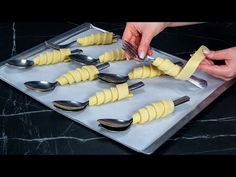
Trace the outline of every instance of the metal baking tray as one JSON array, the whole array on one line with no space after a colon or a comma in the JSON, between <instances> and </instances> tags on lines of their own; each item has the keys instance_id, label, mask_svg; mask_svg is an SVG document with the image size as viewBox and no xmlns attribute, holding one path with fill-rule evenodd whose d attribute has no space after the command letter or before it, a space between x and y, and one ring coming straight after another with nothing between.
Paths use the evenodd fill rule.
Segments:
<instances>
[{"instance_id":1,"label":"metal baking tray","mask_svg":"<svg viewBox=\"0 0 236 177\"><path fill-rule=\"evenodd\" d=\"M70 86L62 86L57 88L51 92L43 93L35 92L26 88L23 83L32 80L42 80L53 81L59 76L69 70L79 67L78 63L72 62L39 67L33 67L29 69L16 69L5 65L6 61L0 63L0 79L33 98L48 107L70 119L71 119L127 147L141 153L150 154L156 150L168 139L205 108L235 82L235 80L227 82L214 78L198 70L193 74L208 81L208 87L204 89L200 89L188 82L177 80L167 76L158 77L144 80L145 86L142 88L133 92L134 96L130 98L114 103L99 106L89 107L80 112L70 112L61 110L56 108L52 105L52 101L64 99L68 100L85 101L96 92L102 89L113 86L98 80L75 84ZM191 100L183 105L178 106L172 114L167 117L141 125L133 125L128 130L121 132L110 132L98 126L97 118L116 118L129 119L135 111L146 105L161 99L175 99L185 95L190 96ZM78 37L104 30L96 27L89 23L86 23L48 40L56 44L61 44L73 41ZM120 38L117 44L85 47L77 47L82 49L84 53L93 57L97 57L107 51L121 47L122 42ZM132 68L138 66L132 61L120 61L112 63L110 67L102 72L107 72L121 74L127 74ZM8 59L31 59L40 53L49 50L43 43ZM154 48L153 58L158 56L170 59L174 62L179 61L185 62L187 61ZM128 81L129 85L140 80ZM71 48L76 48L76 45Z\"/></svg>"}]
</instances>

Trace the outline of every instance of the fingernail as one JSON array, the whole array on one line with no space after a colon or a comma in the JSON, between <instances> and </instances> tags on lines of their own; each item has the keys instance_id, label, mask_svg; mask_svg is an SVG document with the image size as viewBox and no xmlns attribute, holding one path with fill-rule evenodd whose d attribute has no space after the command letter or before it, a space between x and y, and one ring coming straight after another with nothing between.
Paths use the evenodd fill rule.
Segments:
<instances>
[{"instance_id":1,"label":"fingernail","mask_svg":"<svg viewBox=\"0 0 236 177\"><path fill-rule=\"evenodd\" d=\"M139 53L139 57L142 59L144 59L145 55L145 53L146 52L142 51Z\"/></svg>"},{"instance_id":2,"label":"fingernail","mask_svg":"<svg viewBox=\"0 0 236 177\"><path fill-rule=\"evenodd\" d=\"M212 52L208 49L203 49L203 53L207 55L208 55Z\"/></svg>"}]
</instances>

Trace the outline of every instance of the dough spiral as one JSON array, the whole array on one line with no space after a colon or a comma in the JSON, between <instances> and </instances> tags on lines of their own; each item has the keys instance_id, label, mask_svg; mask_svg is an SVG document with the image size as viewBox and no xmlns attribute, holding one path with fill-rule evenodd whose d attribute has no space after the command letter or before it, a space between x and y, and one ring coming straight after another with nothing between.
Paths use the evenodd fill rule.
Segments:
<instances>
[{"instance_id":1,"label":"dough spiral","mask_svg":"<svg viewBox=\"0 0 236 177\"><path fill-rule=\"evenodd\" d=\"M130 80L135 79L141 79L150 78L162 75L164 73L161 71L156 67L151 64L149 65L142 65L144 66L134 68L128 75Z\"/></svg>"},{"instance_id":2,"label":"dough spiral","mask_svg":"<svg viewBox=\"0 0 236 177\"><path fill-rule=\"evenodd\" d=\"M161 100L160 102L156 102L151 104L152 105L148 105L143 108L139 109L136 113L134 113L132 117L133 119L133 124L142 124L149 121L163 117L164 117L170 114L174 111L174 104L172 100Z\"/></svg>"},{"instance_id":3,"label":"dough spiral","mask_svg":"<svg viewBox=\"0 0 236 177\"><path fill-rule=\"evenodd\" d=\"M99 73L98 69L94 66L92 65L88 65L80 68L75 69L68 72L59 77L56 81L59 82L60 85L63 85L77 83L83 81L90 80L95 80L97 78L97 74Z\"/></svg>"},{"instance_id":4,"label":"dough spiral","mask_svg":"<svg viewBox=\"0 0 236 177\"><path fill-rule=\"evenodd\" d=\"M115 61L125 60L126 59L124 50L122 49L114 49L116 50L112 50L103 54L104 55L99 56L99 61L102 63L112 61L110 62Z\"/></svg>"},{"instance_id":5,"label":"dough spiral","mask_svg":"<svg viewBox=\"0 0 236 177\"><path fill-rule=\"evenodd\" d=\"M83 37L81 37L77 39L77 43L78 43L82 46L101 45L111 44L116 42L118 42L116 41L118 40L113 38L113 33L111 32L100 32L100 33L88 35Z\"/></svg>"},{"instance_id":6,"label":"dough spiral","mask_svg":"<svg viewBox=\"0 0 236 177\"><path fill-rule=\"evenodd\" d=\"M69 49L62 49L58 50L55 50L47 52L43 54L41 54L37 57L33 59L33 60L36 66L37 65L46 65L53 64L61 62L65 62L70 61L69 57L67 57L71 54L71 50Z\"/></svg>"},{"instance_id":7,"label":"dough spiral","mask_svg":"<svg viewBox=\"0 0 236 177\"><path fill-rule=\"evenodd\" d=\"M109 89L105 89L101 91L96 93L97 94L89 98L89 105L93 106L94 105L98 105L105 104L109 102L113 102L133 96L133 94L129 92L128 84L126 83L122 83L124 84L119 84L115 86L117 87L112 87Z\"/></svg>"}]
</instances>

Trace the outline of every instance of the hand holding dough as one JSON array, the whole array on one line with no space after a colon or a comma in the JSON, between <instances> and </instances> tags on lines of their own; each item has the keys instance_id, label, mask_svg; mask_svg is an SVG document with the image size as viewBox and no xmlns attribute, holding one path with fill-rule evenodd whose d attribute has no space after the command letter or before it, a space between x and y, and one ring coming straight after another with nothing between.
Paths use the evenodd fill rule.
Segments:
<instances>
[{"instance_id":1,"label":"hand holding dough","mask_svg":"<svg viewBox=\"0 0 236 177\"><path fill-rule=\"evenodd\" d=\"M203 55L203 50L208 48L202 45L193 55L189 60L184 67L185 68L181 68L181 67L177 65L172 63L171 61L167 59L163 59L159 57L156 58L152 64L162 71L166 74L174 77L177 79L183 80L187 80L188 78L192 76L192 75L196 70L198 66L205 57L204 53Z\"/></svg>"},{"instance_id":2,"label":"hand holding dough","mask_svg":"<svg viewBox=\"0 0 236 177\"><path fill-rule=\"evenodd\" d=\"M102 63L112 61L117 61L124 60L126 59L124 50L122 49L117 49L107 52L104 54L100 56L99 57L99 61Z\"/></svg>"},{"instance_id":3,"label":"hand holding dough","mask_svg":"<svg viewBox=\"0 0 236 177\"><path fill-rule=\"evenodd\" d=\"M67 57L71 54L71 50L69 49L61 49L59 50L55 50L42 54L41 54L37 57L33 59L33 60L36 66L37 65L46 65L53 64L61 62L65 62L70 61L69 57Z\"/></svg>"},{"instance_id":4,"label":"hand holding dough","mask_svg":"<svg viewBox=\"0 0 236 177\"><path fill-rule=\"evenodd\" d=\"M81 67L83 68L78 68L74 70L68 72L59 77L56 81L59 82L60 85L63 85L77 83L83 81L90 80L95 80L97 78L97 74L99 73L98 69L94 66L92 65L88 65L86 66Z\"/></svg>"},{"instance_id":5,"label":"hand holding dough","mask_svg":"<svg viewBox=\"0 0 236 177\"><path fill-rule=\"evenodd\" d=\"M112 87L109 89L105 89L101 91L96 93L96 95L89 98L89 104L90 106L97 105L105 104L109 102L113 102L129 97L133 96L133 94L129 92L128 84L126 83L122 83L124 84L119 84L115 86L117 87Z\"/></svg>"},{"instance_id":6,"label":"hand holding dough","mask_svg":"<svg viewBox=\"0 0 236 177\"><path fill-rule=\"evenodd\" d=\"M100 32L102 33L92 34L87 36L81 37L77 39L77 43L78 43L82 46L99 45L104 45L113 43L118 42L116 41L118 40L113 38L113 33L111 32Z\"/></svg>"},{"instance_id":7,"label":"hand holding dough","mask_svg":"<svg viewBox=\"0 0 236 177\"><path fill-rule=\"evenodd\" d=\"M130 80L135 79L139 79L150 78L158 76L163 75L163 72L161 71L156 67L151 64L149 65L142 65L144 66L134 68L128 75Z\"/></svg>"},{"instance_id":8,"label":"hand holding dough","mask_svg":"<svg viewBox=\"0 0 236 177\"><path fill-rule=\"evenodd\" d=\"M174 111L174 102L171 100L161 100L160 102L156 102L151 104L152 105L148 105L143 108L139 109L138 112L134 113L132 117L133 119L133 124L138 124L136 123L142 124L146 122L151 121L155 119L160 119L158 118L164 117L168 115Z\"/></svg>"}]
</instances>

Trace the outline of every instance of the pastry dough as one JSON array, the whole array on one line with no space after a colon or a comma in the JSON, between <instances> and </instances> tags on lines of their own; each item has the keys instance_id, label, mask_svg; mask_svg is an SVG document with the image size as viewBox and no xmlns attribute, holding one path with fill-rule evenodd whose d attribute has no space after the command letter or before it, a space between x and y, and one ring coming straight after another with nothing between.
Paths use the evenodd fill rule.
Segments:
<instances>
[{"instance_id":1,"label":"pastry dough","mask_svg":"<svg viewBox=\"0 0 236 177\"><path fill-rule=\"evenodd\" d=\"M109 89L105 89L101 91L96 93L96 95L89 98L89 105L93 106L94 105L99 105L104 104L109 102L113 102L129 97L133 96L133 94L129 92L128 84L126 83L122 83L124 84L119 84L115 86L117 87L112 87Z\"/></svg>"},{"instance_id":2,"label":"pastry dough","mask_svg":"<svg viewBox=\"0 0 236 177\"><path fill-rule=\"evenodd\" d=\"M117 49L107 52L104 54L100 56L99 57L99 61L102 63L112 61L117 61L124 60L126 59L124 50L122 49Z\"/></svg>"},{"instance_id":3,"label":"pastry dough","mask_svg":"<svg viewBox=\"0 0 236 177\"><path fill-rule=\"evenodd\" d=\"M152 64L162 71L166 74L174 77L177 79L183 80L187 80L196 70L198 66L205 57L203 53L203 50L208 48L202 45L193 55L189 60L184 67L185 68L182 68L179 66L172 63L171 61L167 59L163 59L159 57L156 58Z\"/></svg>"},{"instance_id":4,"label":"pastry dough","mask_svg":"<svg viewBox=\"0 0 236 177\"><path fill-rule=\"evenodd\" d=\"M83 81L90 80L95 80L97 78L97 74L99 73L98 69L94 66L92 65L88 65L86 66L81 67L83 68L78 68L74 70L68 72L59 77L56 81L59 82L60 85L63 85L77 83Z\"/></svg>"},{"instance_id":5,"label":"pastry dough","mask_svg":"<svg viewBox=\"0 0 236 177\"><path fill-rule=\"evenodd\" d=\"M146 122L151 121L155 119L160 119L158 118L164 117L170 114L174 111L174 102L171 100L161 100L160 102L156 102L151 104L152 105L148 105L143 108L139 109L136 113L134 113L132 117L133 119L133 124L142 124Z\"/></svg>"},{"instance_id":6,"label":"pastry dough","mask_svg":"<svg viewBox=\"0 0 236 177\"><path fill-rule=\"evenodd\" d=\"M128 75L130 80L135 79L139 79L150 78L162 75L164 73L161 71L156 67L151 64L149 65L142 65L144 66L134 68Z\"/></svg>"},{"instance_id":7,"label":"pastry dough","mask_svg":"<svg viewBox=\"0 0 236 177\"><path fill-rule=\"evenodd\" d=\"M113 38L113 33L111 32L100 32L102 33L92 34L87 36L81 37L77 39L77 43L78 43L83 46L98 45L102 45L109 44L117 42L117 41L118 40Z\"/></svg>"},{"instance_id":8,"label":"pastry dough","mask_svg":"<svg viewBox=\"0 0 236 177\"><path fill-rule=\"evenodd\" d=\"M37 65L46 65L53 64L61 62L65 62L70 61L69 57L67 57L71 54L71 50L69 49L61 49L59 50L55 50L42 54L41 54L37 57L33 59L33 60L36 66Z\"/></svg>"}]
</instances>

